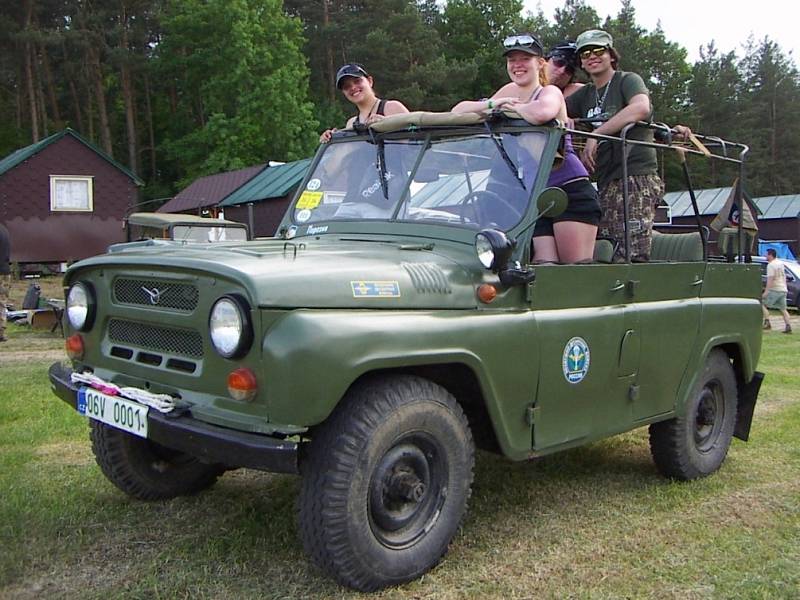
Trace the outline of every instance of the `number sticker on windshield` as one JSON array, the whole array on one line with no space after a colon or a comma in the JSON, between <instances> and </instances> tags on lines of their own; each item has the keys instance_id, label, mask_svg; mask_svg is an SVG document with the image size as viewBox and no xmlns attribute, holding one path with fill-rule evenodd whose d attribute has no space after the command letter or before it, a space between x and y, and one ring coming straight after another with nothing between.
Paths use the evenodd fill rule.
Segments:
<instances>
[{"instance_id":1,"label":"number sticker on windshield","mask_svg":"<svg viewBox=\"0 0 800 600\"><path fill-rule=\"evenodd\" d=\"M319 206L323 196L323 192L318 192L304 191L301 195L297 202L296 209L300 210L305 209L313 209Z\"/></svg>"}]
</instances>

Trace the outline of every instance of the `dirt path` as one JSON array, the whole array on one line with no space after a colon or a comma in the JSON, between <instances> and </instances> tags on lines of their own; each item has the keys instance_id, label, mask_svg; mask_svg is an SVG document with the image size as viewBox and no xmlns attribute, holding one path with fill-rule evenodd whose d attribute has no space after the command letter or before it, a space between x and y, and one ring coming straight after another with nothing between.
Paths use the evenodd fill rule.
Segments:
<instances>
[{"instance_id":1,"label":"dirt path","mask_svg":"<svg viewBox=\"0 0 800 600\"><path fill-rule=\"evenodd\" d=\"M24 336L13 337L8 341L0 343L0 365L24 362L34 362L50 360L55 361L66 358L62 340L58 338L47 337L39 338Z\"/></svg>"}]
</instances>

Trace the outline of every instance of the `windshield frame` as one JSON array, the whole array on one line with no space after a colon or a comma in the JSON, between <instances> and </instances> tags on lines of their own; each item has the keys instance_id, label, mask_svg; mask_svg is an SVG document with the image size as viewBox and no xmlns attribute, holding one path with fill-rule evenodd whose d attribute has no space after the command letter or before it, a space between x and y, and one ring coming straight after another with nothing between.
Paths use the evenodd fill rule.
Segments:
<instances>
[{"instance_id":1,"label":"windshield frame","mask_svg":"<svg viewBox=\"0 0 800 600\"><path fill-rule=\"evenodd\" d=\"M521 256L525 246L530 245L520 242L531 237L533 224L538 216L535 199L545 188L561 138L566 129L559 126L535 126L521 120L506 119L487 128L486 124L412 129L384 133L347 131L338 133L326 144L321 145L302 181L296 191L280 224L278 236L283 238L333 234L373 234L382 236L391 235L424 238L429 241L439 239L453 241L472 245L478 229L458 223L438 223L422 220L397 220L398 213L408 200L410 185L422 164L425 152L430 146L432 139L438 141L493 134L534 132L544 134L546 138L540 159L540 165L531 189L526 210L518 223L505 231L511 238L519 238L515 254ZM386 141L412 140L422 142L399 198L389 217L377 219L336 219L316 221L309 224L294 222L295 207L328 148L339 144L371 142L377 144L379 140Z\"/></svg>"}]
</instances>

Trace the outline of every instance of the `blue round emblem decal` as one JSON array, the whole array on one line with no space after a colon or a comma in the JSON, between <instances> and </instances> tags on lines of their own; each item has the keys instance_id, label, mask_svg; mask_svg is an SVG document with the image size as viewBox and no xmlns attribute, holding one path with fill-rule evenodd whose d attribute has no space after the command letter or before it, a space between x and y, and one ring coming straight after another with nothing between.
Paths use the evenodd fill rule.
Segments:
<instances>
[{"instance_id":1,"label":"blue round emblem decal","mask_svg":"<svg viewBox=\"0 0 800 600\"><path fill-rule=\"evenodd\" d=\"M584 339L580 337L574 337L568 341L565 347L562 359L562 367L565 378L568 382L573 384L581 382L585 377L588 372L590 365L590 351L588 345Z\"/></svg>"}]
</instances>

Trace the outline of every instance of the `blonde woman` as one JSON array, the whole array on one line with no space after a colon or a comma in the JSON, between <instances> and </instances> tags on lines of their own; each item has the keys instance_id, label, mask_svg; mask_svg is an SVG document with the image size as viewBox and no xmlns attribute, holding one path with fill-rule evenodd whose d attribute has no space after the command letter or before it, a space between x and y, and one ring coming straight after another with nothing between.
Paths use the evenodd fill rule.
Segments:
<instances>
[{"instance_id":1,"label":"blonde woman","mask_svg":"<svg viewBox=\"0 0 800 600\"><path fill-rule=\"evenodd\" d=\"M539 218L534 229L534 259L538 262L553 262L570 263L591 261L600 214L596 191L589 181L588 173L573 150L571 140L567 139L563 164L551 173L547 185L561 187L567 194L569 202L565 212L554 218ZM453 107L452 111L457 113L470 112L486 113L498 109L514 111L531 124L544 124L556 119L566 123L567 113L563 95L558 87L547 84L542 44L532 34L522 33L505 38L503 54L510 81L486 100L464 101Z\"/></svg>"}]
</instances>

